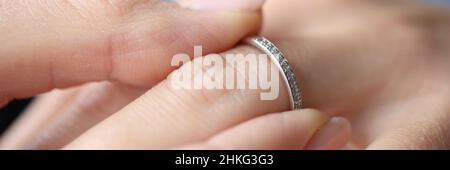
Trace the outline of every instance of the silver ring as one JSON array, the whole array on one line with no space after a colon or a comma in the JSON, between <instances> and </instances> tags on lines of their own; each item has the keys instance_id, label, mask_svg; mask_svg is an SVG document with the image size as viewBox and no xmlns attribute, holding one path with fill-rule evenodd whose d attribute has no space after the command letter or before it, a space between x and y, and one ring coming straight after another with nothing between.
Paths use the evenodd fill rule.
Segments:
<instances>
[{"instance_id":1,"label":"silver ring","mask_svg":"<svg viewBox=\"0 0 450 170\"><path fill-rule=\"evenodd\" d=\"M288 92L291 99L291 109L294 110L303 108L303 104L302 100L301 91L295 75L288 61L283 54L274 44L264 37L257 36L255 37L246 38L245 42L256 47L261 50L265 52L271 59L271 60L283 74L282 75L288 88Z\"/></svg>"}]
</instances>

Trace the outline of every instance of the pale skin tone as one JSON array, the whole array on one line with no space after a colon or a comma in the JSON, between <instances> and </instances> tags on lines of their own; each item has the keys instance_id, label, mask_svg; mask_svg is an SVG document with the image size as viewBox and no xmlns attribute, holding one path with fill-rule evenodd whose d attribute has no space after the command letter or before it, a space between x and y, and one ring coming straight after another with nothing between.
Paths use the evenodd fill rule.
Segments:
<instances>
[{"instance_id":1,"label":"pale skin tone","mask_svg":"<svg viewBox=\"0 0 450 170\"><path fill-rule=\"evenodd\" d=\"M261 15L260 11L215 13L187 10L149 0L120 4L120 10L93 0L86 4L63 1L59 4L17 4L7 1L0 1L6 10L1 11L0 34L6 45L0 46L0 82L0 91L4 102L9 99L25 97L48 91L54 88L71 87L42 95L3 138L0 146L5 149L31 148L36 149L153 149L160 148L205 149L337 149L348 143L359 149L416 149L449 148L450 94L450 49L450 14L445 10L417 4L411 1L335 1L329 0L301 1L297 0L269 1L264 5L262 34L276 43L287 56L300 80L306 107L320 110L307 109L291 112L282 112L289 109L289 99L284 92L276 101L260 101L257 90L203 91L171 89L166 78L175 68L169 66L171 55L181 51L191 52L194 44L202 44L207 47L205 52L246 53L262 53L255 48L244 45L238 45L229 51L240 39L259 30ZM65 17L51 15L61 9ZM331 116L340 116L348 118L350 123L344 119ZM83 84L94 81L107 81L98 83ZM175 40L174 36L184 38Z\"/></svg>"}]
</instances>

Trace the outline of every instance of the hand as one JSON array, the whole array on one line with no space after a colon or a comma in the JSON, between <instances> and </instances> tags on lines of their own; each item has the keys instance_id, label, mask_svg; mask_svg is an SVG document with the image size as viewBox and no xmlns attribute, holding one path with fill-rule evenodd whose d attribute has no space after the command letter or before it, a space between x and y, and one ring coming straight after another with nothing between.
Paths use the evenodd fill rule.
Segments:
<instances>
[{"instance_id":1,"label":"hand","mask_svg":"<svg viewBox=\"0 0 450 170\"><path fill-rule=\"evenodd\" d=\"M219 13L218 19L229 18L223 23L212 16L201 16L196 22L183 20L186 14L195 13L178 9L181 24L171 21L175 18L161 18L162 21L173 22L173 26L179 26L178 30L162 28L156 23L149 24L144 16L139 16L137 23L147 25L142 28L132 25L130 29L131 35L119 35L120 39L129 40L125 42L117 42L117 48L132 51L121 52L120 61L114 61L119 67L114 67L114 72L122 66L124 70L120 72L121 78L106 78L111 82L92 83L69 89L56 91L39 98L3 140L2 148L56 149L72 142L66 149L97 148L152 148L215 149L219 148L226 149L234 148L241 149L299 149L303 148L316 149L334 149L342 147L349 136L349 123L343 118L332 118L316 110L306 110L259 116L268 111L282 111L286 105L285 101L286 94L280 102L268 103L265 108L274 107L270 110L254 107L262 103L249 95L246 102L242 104L232 97L231 92L225 94L222 98L223 105L216 105L207 98L202 98L203 92L175 91L166 88L167 81L164 81L135 101L132 101L153 86L164 73L171 69L169 63L164 57L176 52L185 51L187 46L192 46L197 42L207 48L206 52L210 53L226 47L258 28L258 14L254 12ZM69 66L58 66L57 71L53 68L55 64L53 60L64 61L52 56L48 62L52 63L50 71L58 75L72 75L75 68L85 73L79 76L82 80L72 84L70 79L65 84L74 85L95 80L83 80L91 74L98 74L99 70L87 70L78 67L71 69L73 63L64 63ZM164 4L150 3L146 7L158 6L153 10L167 9L155 13L173 12ZM90 58L96 56L98 51L94 51L91 57L81 56L80 62L91 64ZM196 25L186 31L186 25L198 23L208 28L204 29ZM93 44L101 38L97 37L88 39L85 43ZM54 77L50 77L50 84L60 87ZM65 56L68 60L78 59L79 55ZM179 42L172 39L179 36L187 39ZM128 103L129 110L125 109L113 114ZM148 17L159 22L159 16L154 15ZM147 107L142 111L134 110L143 106ZM224 110L225 105L236 110ZM30 67L41 69L41 66L31 65ZM71 142L82 133L86 133L81 137ZM228 34L218 34L226 29ZM85 131L95 125L95 130ZM98 65L93 65L91 69L98 69ZM237 97L243 91L235 91ZM156 33L160 33L155 37L148 37ZM29 62L30 58L24 58L24 62ZM107 128L112 134L104 133ZM88 8L94 4L85 4ZM248 91L256 95L257 91ZM225 27L221 24L232 24ZM60 51L67 53L66 48ZM168 34L176 34L173 38ZM200 16L187 15L196 18ZM207 110L217 110L211 113ZM157 47L148 49L152 45ZM102 135L96 136L100 131ZM100 62L100 66L106 64ZM20 81L16 84L22 85ZM69 38L69 42L74 40ZM212 103L207 105L202 103Z\"/></svg>"},{"instance_id":2,"label":"hand","mask_svg":"<svg viewBox=\"0 0 450 170\"><path fill-rule=\"evenodd\" d=\"M353 129L351 142L356 148L383 149L434 149L450 147L450 108L448 104L450 100L450 79L448 75L450 71L450 14L448 10L430 6L413 1L392 0L388 1L338 1L326 0L304 1L288 0L286 1L269 1L266 9L265 24L263 34L277 43L285 52L294 66L304 92L305 106L323 110L327 114L344 116L350 119Z\"/></svg>"},{"instance_id":3,"label":"hand","mask_svg":"<svg viewBox=\"0 0 450 170\"><path fill-rule=\"evenodd\" d=\"M330 115L344 116L350 119L353 131L351 142L354 148L367 149L433 149L450 147L450 139L447 134L450 130L449 85L450 51L446 48L450 42L450 13L445 10L411 1L331 1L327 0L309 1L269 1L266 5L263 35L275 42L285 53L299 78L304 94L305 106L319 109ZM288 109L286 97L281 96L279 100L267 103L252 104L252 108L258 108L251 113L270 113L278 110ZM107 130L107 126L96 126L77 141L91 141L95 143L103 139L91 140ZM227 108L229 113L235 114L238 106L233 107L223 104L222 108ZM251 46L243 46L236 49L240 52L253 50ZM250 105L245 98L238 102L242 105ZM101 123L113 125L113 120L109 119ZM188 102L187 106L196 106L194 102ZM147 109L146 104L137 104ZM141 98L151 98L149 94ZM146 110L144 109L127 109L124 110ZM141 101L157 101L148 99ZM119 115L114 115L118 121Z\"/></svg>"},{"instance_id":4,"label":"hand","mask_svg":"<svg viewBox=\"0 0 450 170\"><path fill-rule=\"evenodd\" d=\"M359 148L385 149L390 148L447 148L449 139L445 136L448 131L448 86L449 80L446 75L449 51L444 48L449 42L447 32L449 25L449 14L443 10L424 6L408 1L373 2L369 1L296 1L269 1L265 10L265 24L263 34L273 40L286 54L294 68L303 88L306 107L318 108L331 115L342 115L351 119L354 131L352 139L352 143ZM287 94L275 101L263 102L256 100L256 92L240 91L227 92L219 97L206 92L206 102L220 100L221 106L201 104L205 96L196 92L172 91L164 88L167 83L163 82L159 85L119 112L97 125L72 143L68 148L92 148L169 147L201 140L197 148L205 148L211 140L233 125L261 115L288 109ZM66 131L70 129L59 124L83 122L79 115L74 119L67 116L58 116L56 120L49 123L54 126L42 128L36 136L48 133L53 134L55 139L66 139L56 131L61 128ZM337 148L348 138L349 126L344 120L336 126L341 128L325 138L329 143L322 143L323 148ZM63 110L64 115L94 113L96 111L73 111L79 103L68 106L61 104L36 104L35 107L51 108L53 115L56 110ZM247 53L258 53L253 47L243 46L229 52ZM52 94L73 102L67 90L64 94ZM111 106L124 106L104 99L94 101L103 101ZM205 122L212 122L208 129L198 131ZM265 127L253 128L241 128L234 127L242 132ZM244 141L240 140L234 147L239 148L244 146ZM57 97L48 96L41 100L57 100ZM246 94L242 99L235 102L222 102L234 100ZM123 94L107 90L106 94ZM183 132L200 132L194 136ZM282 144L283 148L292 148L292 145ZM319 143L314 136L310 143ZM281 139L267 136L263 139ZM309 140L307 134L300 139ZM186 109L186 114L176 114ZM316 124L324 121L308 121ZM222 142L229 146L230 140ZM97 83L97 90L103 89ZM30 114L37 111L30 108ZM136 112L145 112L137 116ZM173 135L165 135L160 133L169 133ZM114 113L108 110L104 113ZM297 145L303 148L305 144ZM318 129L309 128L313 131Z\"/></svg>"},{"instance_id":5,"label":"hand","mask_svg":"<svg viewBox=\"0 0 450 170\"><path fill-rule=\"evenodd\" d=\"M35 115L29 123L26 115L22 120L25 130L12 130L10 134L19 138L26 137L20 142L14 142L16 146L29 147L31 142L39 146L39 137L31 135L43 136L43 129L50 129L57 124L59 118L77 117L72 121L59 124L70 128L72 134L58 133L73 139L88 128L130 101L165 78L174 68L169 65L172 55L181 52L190 52L194 45L202 44L205 52L220 52L231 47L245 36L258 31L260 24L260 16L258 9L249 4L243 6L242 11L204 11L179 8L176 4L161 2L157 0L119 0L115 1L99 0L81 1L69 0L47 1L5 1L0 1L0 40L2 44L0 48L0 105L4 105L8 100L31 96L57 88L70 87L98 81L106 81L110 83L95 83L81 87L75 87L62 93L70 94L47 103L43 101L35 104L40 109L29 109L40 113L27 115ZM53 140L54 132L49 132L45 136L58 145L67 140ZM62 106L63 103L72 105L63 108L57 107L40 107L38 103L45 103L52 106ZM8 137L3 137L3 146L10 146ZM66 128L56 128L62 131ZM99 113L93 116L92 112ZM119 105L107 105L111 103ZM69 112L74 114L64 114Z\"/></svg>"}]
</instances>

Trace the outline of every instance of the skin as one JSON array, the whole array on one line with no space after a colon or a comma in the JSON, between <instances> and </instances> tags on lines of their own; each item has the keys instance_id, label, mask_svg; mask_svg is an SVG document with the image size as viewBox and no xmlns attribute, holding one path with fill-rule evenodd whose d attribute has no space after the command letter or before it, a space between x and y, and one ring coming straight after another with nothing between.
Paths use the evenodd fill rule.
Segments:
<instances>
[{"instance_id":1,"label":"skin","mask_svg":"<svg viewBox=\"0 0 450 170\"><path fill-rule=\"evenodd\" d=\"M264 33L278 44L290 56L297 56L291 60L295 63L297 74L301 77L306 106L317 108L329 114L344 115L351 120L353 128L352 144L358 148L381 149L426 149L449 148L449 102L449 52L448 46L450 42L448 31L450 27L450 20L448 10L431 7L411 1L335 1L320 0L312 2L269 2L268 7L272 9L273 15L268 15ZM287 10L294 10L299 11L294 14L280 12ZM289 27L276 27L284 24L289 21Z\"/></svg>"},{"instance_id":2,"label":"skin","mask_svg":"<svg viewBox=\"0 0 450 170\"><path fill-rule=\"evenodd\" d=\"M223 51L231 47L244 36L255 32L259 29L260 15L256 12L215 12L205 16L205 12L183 9L177 9L176 4L160 2L156 0L147 0L109 1L105 0L87 1L66 0L50 1L6 1L0 1L2 9L0 13L2 19L0 32L3 44L0 48L0 55L2 59L0 74L3 79L0 86L2 99L26 97L56 88L62 88L78 85L89 82L104 81L120 82L125 84L142 87L151 87L166 77L173 69L166 65L174 54L184 51L189 51L196 44L206 44L204 49L207 53ZM20 73L15 72L15 68L20 68ZM219 40L219 36L228 37Z\"/></svg>"},{"instance_id":3,"label":"skin","mask_svg":"<svg viewBox=\"0 0 450 170\"><path fill-rule=\"evenodd\" d=\"M205 53L219 52L229 48L245 36L257 32L260 27L260 11L220 11L216 12L194 11L180 8L174 4L165 3L154 0L134 1L26 1L16 2L2 1L1 6L5 20L0 30L4 37L4 42L8 42L0 51L2 58L2 76L7 83L2 83L0 95L3 103L12 98L26 97L56 88L73 87L69 89L54 91L38 99L2 140L1 147L7 149L56 149L64 146L91 127L98 124L151 88L175 69L169 65L172 55L181 52L191 53L191 48L197 44L202 44ZM236 119L198 135L186 136L165 135L170 131L165 131L139 139L142 135L136 135L134 140L128 142L126 137L115 136L110 145L98 143L87 148L153 148L182 146L184 142L200 143L204 139L211 138L211 141L222 136L236 136L248 133L251 127L272 123L271 130L280 137L273 138L268 134L261 134L259 148L305 148L310 137L321 138L320 133L313 135L321 125L333 125L334 121L326 123L329 117L315 110L305 110L294 113L280 113L243 123L242 127L238 124L258 115L257 113ZM345 139L313 147L337 148L344 144L350 133L343 133L337 137ZM117 127L129 126L127 129L116 129L126 133L134 130L145 123L158 124L157 122L137 122L134 127L126 122L119 123ZM159 121L161 131L171 127L170 121ZM183 108L177 108L171 112L191 117ZM344 132L349 132L349 124L344 120L337 124L343 128ZM199 130L193 124L199 121L186 122L185 129ZM237 148L246 148L245 142L232 145ZM156 109L150 114L157 116L163 114ZM214 146L205 140L204 148ZM166 138L176 138L180 138L173 143ZM10 30L19 26L11 36ZM104 81L100 83L81 84L97 81ZM294 134L298 134L298 138L290 138ZM197 143L196 147L204 146ZM229 127L231 132L225 132ZM152 127L148 126L141 131Z\"/></svg>"},{"instance_id":4,"label":"skin","mask_svg":"<svg viewBox=\"0 0 450 170\"><path fill-rule=\"evenodd\" d=\"M176 4L164 3L155 0L103 1L75 1L62 0L58 1L0 1L2 19L0 33L4 44L0 48L1 63L0 104L5 104L10 99L30 96L56 88L62 88L75 86L90 82L105 81L110 82L111 90L100 87L93 87L92 91L103 91L105 95L93 95L99 97L93 103L117 104L119 109L163 79L175 68L169 65L172 55L181 52L190 53L192 47L197 44L203 44L205 53L219 52L232 47L236 43L244 36L258 31L260 24L260 14L254 11L244 12L211 12L195 11L179 8ZM118 110L115 106L107 107L97 105L103 116L89 116L94 104L82 101L78 102L68 100L67 103L75 103L73 109L63 107L57 111L77 112L81 114L71 114L83 121L88 118L90 123L83 124L76 133L81 133L101 120ZM24 136L35 133L39 134L42 126L53 126L53 123L45 123L39 120L57 119L51 117L56 114L48 113L36 117L43 117L29 123L33 128L25 128L29 132L23 132ZM112 96L109 92L118 94L120 99L107 100ZM63 117L73 117L68 114L59 114ZM69 125L62 122L54 124ZM217 39L223 35L227 38ZM79 93L72 93L74 97ZM73 139L76 135L69 135ZM115 92L119 90L125 93ZM57 105L63 103L53 103Z\"/></svg>"},{"instance_id":5,"label":"skin","mask_svg":"<svg viewBox=\"0 0 450 170\"><path fill-rule=\"evenodd\" d=\"M305 106L318 109L331 116L338 115L349 119L353 128L351 139L349 135L349 125L344 126L338 135L327 139L331 141L349 141L353 147L361 149L437 149L450 147L450 139L448 135L450 118L449 97L450 50L446 48L450 43L450 15L448 10L427 6L411 1L332 1L328 0L306 1L291 0L279 1L267 1L264 11L264 23L261 33L276 43L285 53L299 78L304 94ZM81 149L100 148L104 149L129 148L250 148L255 145L259 148L305 149L321 137L319 128L325 126L330 122L328 117L314 110L301 110L299 115L315 115L306 122L304 127L289 126L278 133L269 133L259 134L261 146L246 137L255 129L262 129L266 126L277 128L280 123L276 112L280 112L289 108L287 95L283 93L281 97L274 101L261 101L257 99L258 91L183 91L171 89L167 80L163 80L149 91L144 88L137 88L128 92L118 93L116 88L101 88L106 84L97 84L85 85L56 94L45 95L27 113L4 139L3 148L52 148ZM104 96L119 94L116 98L127 98L118 102L110 97L100 97L82 110L66 108L77 108L86 104L70 98L81 94L76 89L104 92ZM239 46L224 53L261 53L251 46ZM83 124L83 116L93 114L111 115ZM58 133L57 129L69 131L72 127L66 125L82 126L77 132ZM30 125L23 122L31 122L38 117L44 120L40 125ZM326 149L339 148L342 142L322 147ZM35 116L44 108L51 110L44 116ZM286 120L301 121L308 119L302 116ZM67 99L57 103L51 101L55 98ZM298 134L300 138L288 138L293 134ZM36 143L30 144L36 138L43 139ZM52 117L52 121L42 117ZM135 81L122 81L129 84ZM63 115L72 115L75 119ZM37 129L31 132L25 129ZM63 123L66 127L56 125ZM236 141L230 139L243 139Z\"/></svg>"}]
</instances>

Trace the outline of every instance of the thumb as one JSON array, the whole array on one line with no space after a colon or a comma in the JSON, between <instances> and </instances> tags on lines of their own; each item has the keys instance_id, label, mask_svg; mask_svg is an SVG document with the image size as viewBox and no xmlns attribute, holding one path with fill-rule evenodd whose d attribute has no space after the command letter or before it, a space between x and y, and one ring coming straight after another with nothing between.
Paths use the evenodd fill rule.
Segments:
<instances>
[{"instance_id":1,"label":"thumb","mask_svg":"<svg viewBox=\"0 0 450 170\"><path fill-rule=\"evenodd\" d=\"M0 77L0 99L6 99L26 97L53 89L77 85L93 81L117 81L132 85L150 87L164 78L174 68L170 66L172 55L183 52L192 55L194 45L201 45L204 53L221 52L231 47L243 37L259 30L260 22L260 14L259 10L264 2L260 0L224 0L206 1L194 0L191 4L183 2L183 8L176 4L157 0L103 1L52 1L43 5L36 1L28 0L12 3L0 2L1 9L0 14L1 21L0 26ZM226 6L227 3L235 3Z\"/></svg>"}]
</instances>

